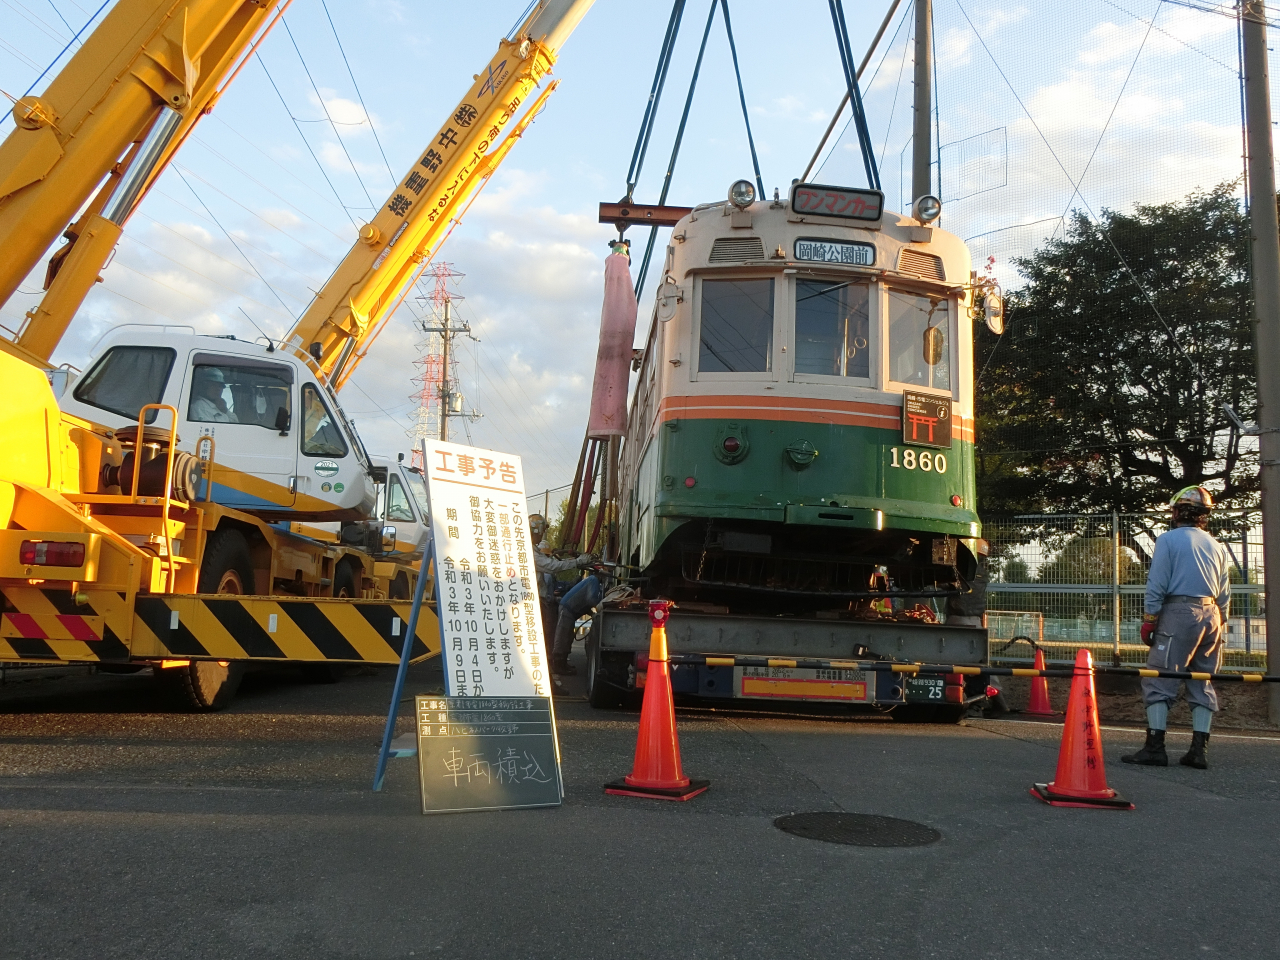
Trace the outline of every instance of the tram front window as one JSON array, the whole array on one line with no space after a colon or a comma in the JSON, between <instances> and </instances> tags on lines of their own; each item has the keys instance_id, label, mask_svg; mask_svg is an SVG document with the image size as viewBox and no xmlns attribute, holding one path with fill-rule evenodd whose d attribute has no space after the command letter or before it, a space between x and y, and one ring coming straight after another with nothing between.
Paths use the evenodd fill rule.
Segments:
<instances>
[{"instance_id":1,"label":"tram front window","mask_svg":"<svg viewBox=\"0 0 1280 960\"><path fill-rule=\"evenodd\" d=\"M864 378L870 377L869 328L869 287L863 283L799 280L796 285L795 338L795 373Z\"/></svg>"},{"instance_id":2,"label":"tram front window","mask_svg":"<svg viewBox=\"0 0 1280 960\"><path fill-rule=\"evenodd\" d=\"M927 297L889 289L888 296L889 347L889 379L900 384L944 390L951 390L950 351L950 313L948 300Z\"/></svg>"},{"instance_id":3,"label":"tram front window","mask_svg":"<svg viewBox=\"0 0 1280 960\"><path fill-rule=\"evenodd\" d=\"M714 373L771 372L773 335L773 279L738 279L734 280L703 280L702 286L699 357L699 371Z\"/></svg>"}]
</instances>

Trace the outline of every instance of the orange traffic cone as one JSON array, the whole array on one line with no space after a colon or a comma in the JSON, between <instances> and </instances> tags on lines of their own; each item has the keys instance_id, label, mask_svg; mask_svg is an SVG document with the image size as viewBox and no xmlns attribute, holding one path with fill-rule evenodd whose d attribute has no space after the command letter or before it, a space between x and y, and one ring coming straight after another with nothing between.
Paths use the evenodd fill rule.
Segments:
<instances>
[{"instance_id":1,"label":"orange traffic cone","mask_svg":"<svg viewBox=\"0 0 1280 960\"><path fill-rule=\"evenodd\" d=\"M1030 695L1026 715L1033 716L1055 716L1049 696L1047 677L1034 677L1031 681ZM1035 652L1034 669L1042 671L1046 669L1045 658L1042 650L1037 648Z\"/></svg>"},{"instance_id":2,"label":"orange traffic cone","mask_svg":"<svg viewBox=\"0 0 1280 960\"><path fill-rule=\"evenodd\" d=\"M664 600L650 601L649 612L652 628L648 667L633 770L630 775L606 784L604 788L607 794L682 801L690 799L708 789L710 782L706 780L691 780L683 775L681 765L668 660L665 627L671 602Z\"/></svg>"},{"instance_id":3,"label":"orange traffic cone","mask_svg":"<svg viewBox=\"0 0 1280 960\"><path fill-rule=\"evenodd\" d=\"M1133 809L1133 804L1123 799L1107 785L1097 709L1091 656L1088 650L1082 648L1077 655L1067 708L1055 779L1049 784L1034 784L1030 793L1045 802L1057 806Z\"/></svg>"}]
</instances>

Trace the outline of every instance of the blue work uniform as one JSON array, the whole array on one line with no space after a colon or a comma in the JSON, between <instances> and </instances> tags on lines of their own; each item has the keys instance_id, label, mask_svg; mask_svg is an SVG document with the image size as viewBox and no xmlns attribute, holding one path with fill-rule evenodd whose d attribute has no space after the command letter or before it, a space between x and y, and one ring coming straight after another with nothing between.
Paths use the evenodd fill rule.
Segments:
<instances>
[{"instance_id":1,"label":"blue work uniform","mask_svg":"<svg viewBox=\"0 0 1280 960\"><path fill-rule=\"evenodd\" d=\"M1146 665L1159 670L1216 673L1220 669L1224 645L1223 627L1228 617L1230 597L1229 560L1226 549L1209 533L1192 524L1173 528L1158 538L1148 577L1144 608L1147 613L1160 615ZM1171 704L1177 699L1180 680L1162 678L1142 678L1145 705L1166 701ZM1187 699L1191 705L1218 711L1218 699L1211 681L1187 680Z\"/></svg>"}]
</instances>

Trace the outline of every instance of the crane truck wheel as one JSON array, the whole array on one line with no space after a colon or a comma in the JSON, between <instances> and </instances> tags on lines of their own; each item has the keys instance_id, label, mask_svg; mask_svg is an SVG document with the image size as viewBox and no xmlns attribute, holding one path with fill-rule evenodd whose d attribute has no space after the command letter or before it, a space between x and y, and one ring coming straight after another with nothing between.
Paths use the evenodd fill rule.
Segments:
<instances>
[{"instance_id":1,"label":"crane truck wheel","mask_svg":"<svg viewBox=\"0 0 1280 960\"><path fill-rule=\"evenodd\" d=\"M234 698L244 673L244 664L224 661L193 661L185 666L162 671L162 676L188 708L195 712L208 712L220 710ZM202 557L198 589L199 593L233 595L250 593L254 581L251 557L245 537L237 530L219 530L211 534Z\"/></svg>"},{"instance_id":2,"label":"crane truck wheel","mask_svg":"<svg viewBox=\"0 0 1280 960\"><path fill-rule=\"evenodd\" d=\"M198 592L208 594L244 595L253 593L254 578L252 561L247 542L242 533L233 529L215 531L210 537L201 560L201 569L198 585Z\"/></svg>"},{"instance_id":3,"label":"crane truck wheel","mask_svg":"<svg viewBox=\"0 0 1280 960\"><path fill-rule=\"evenodd\" d=\"M412 600L408 577L404 573L400 573L390 585L388 593L390 600L402 601Z\"/></svg>"},{"instance_id":4,"label":"crane truck wheel","mask_svg":"<svg viewBox=\"0 0 1280 960\"><path fill-rule=\"evenodd\" d=\"M302 665L303 678L306 682L320 684L331 684L339 682L345 671L344 664L328 662L309 662ZM339 562L334 571L333 584L333 598L350 599L360 596L357 588L357 574L353 564L346 562Z\"/></svg>"},{"instance_id":5,"label":"crane truck wheel","mask_svg":"<svg viewBox=\"0 0 1280 960\"><path fill-rule=\"evenodd\" d=\"M192 712L214 712L222 709L234 698L243 676L244 667L242 663L222 661L193 661L187 666L171 672L175 673L179 692Z\"/></svg>"}]
</instances>

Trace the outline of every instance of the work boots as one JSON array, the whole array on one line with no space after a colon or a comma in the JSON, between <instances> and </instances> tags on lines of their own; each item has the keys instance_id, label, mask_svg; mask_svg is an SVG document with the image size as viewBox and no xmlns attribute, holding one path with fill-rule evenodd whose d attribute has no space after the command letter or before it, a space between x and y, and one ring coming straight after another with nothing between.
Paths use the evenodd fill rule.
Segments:
<instances>
[{"instance_id":1,"label":"work boots","mask_svg":"<svg viewBox=\"0 0 1280 960\"><path fill-rule=\"evenodd\" d=\"M1193 732L1191 745L1189 750L1179 761L1181 765L1203 770L1208 768L1207 759L1207 745L1209 738L1209 733Z\"/></svg>"},{"instance_id":2,"label":"work boots","mask_svg":"<svg viewBox=\"0 0 1280 960\"><path fill-rule=\"evenodd\" d=\"M1142 748L1134 754L1122 756L1122 762L1133 764L1155 766L1168 766L1168 758L1165 746L1165 730L1146 729L1146 740Z\"/></svg>"},{"instance_id":3,"label":"work boots","mask_svg":"<svg viewBox=\"0 0 1280 960\"><path fill-rule=\"evenodd\" d=\"M552 660L551 669L553 676L573 676L577 674L576 667L568 663L567 659L565 660Z\"/></svg>"}]
</instances>

